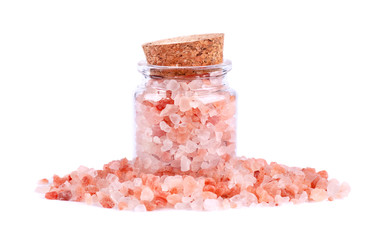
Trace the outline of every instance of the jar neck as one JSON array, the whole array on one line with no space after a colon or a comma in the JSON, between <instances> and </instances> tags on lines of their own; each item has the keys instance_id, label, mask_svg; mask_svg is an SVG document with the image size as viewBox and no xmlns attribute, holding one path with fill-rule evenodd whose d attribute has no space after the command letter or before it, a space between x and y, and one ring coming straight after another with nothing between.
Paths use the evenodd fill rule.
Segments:
<instances>
[{"instance_id":1,"label":"jar neck","mask_svg":"<svg viewBox=\"0 0 382 240\"><path fill-rule=\"evenodd\" d=\"M179 85L184 88L184 90L190 89L191 90L203 90L215 88L219 88L225 85L226 74L231 70L232 66L231 61L226 60L221 64L217 65L201 66L189 66L185 67L171 66L164 66L148 65L145 61L139 62L138 67L138 71L141 72L144 77L145 85L154 86L161 87L166 86L166 88Z\"/></svg>"}]
</instances>

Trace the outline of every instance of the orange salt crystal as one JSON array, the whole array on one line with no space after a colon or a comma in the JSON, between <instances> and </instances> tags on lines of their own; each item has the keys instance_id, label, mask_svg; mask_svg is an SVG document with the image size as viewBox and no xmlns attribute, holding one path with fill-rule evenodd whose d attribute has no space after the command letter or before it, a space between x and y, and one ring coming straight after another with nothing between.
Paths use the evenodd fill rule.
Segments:
<instances>
[{"instance_id":1,"label":"orange salt crystal","mask_svg":"<svg viewBox=\"0 0 382 240\"><path fill-rule=\"evenodd\" d=\"M128 205L126 202L119 202L118 205L118 209L121 210L127 209Z\"/></svg>"},{"instance_id":2,"label":"orange salt crystal","mask_svg":"<svg viewBox=\"0 0 382 240\"><path fill-rule=\"evenodd\" d=\"M58 198L58 195L56 191L51 191L53 192L47 192L45 195L45 197L46 199L55 200Z\"/></svg>"},{"instance_id":3,"label":"orange salt crystal","mask_svg":"<svg viewBox=\"0 0 382 240\"><path fill-rule=\"evenodd\" d=\"M100 200L100 205L101 203L102 207L107 208L112 208L116 205L115 204L111 198L109 197L111 196L103 196Z\"/></svg>"},{"instance_id":4,"label":"orange salt crystal","mask_svg":"<svg viewBox=\"0 0 382 240\"><path fill-rule=\"evenodd\" d=\"M49 180L45 178L44 178L40 180L39 179L38 184L45 185L43 184L48 184L49 182Z\"/></svg>"}]
</instances>

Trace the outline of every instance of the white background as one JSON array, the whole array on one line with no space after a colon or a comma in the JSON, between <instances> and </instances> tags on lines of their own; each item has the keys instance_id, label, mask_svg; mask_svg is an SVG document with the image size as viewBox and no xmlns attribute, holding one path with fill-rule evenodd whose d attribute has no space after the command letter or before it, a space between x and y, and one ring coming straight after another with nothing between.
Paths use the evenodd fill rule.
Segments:
<instances>
[{"instance_id":1,"label":"white background","mask_svg":"<svg viewBox=\"0 0 382 240\"><path fill-rule=\"evenodd\" d=\"M381 239L381 219L382 103L382 9L380 1L325 0L317 1L226 1L92 1L74 0L20 1L2 0L0 5L0 117L1 239L139 239L160 238L179 239L183 238L280 239L344 239L348 238ZM44 200L33 191L39 178L68 174L81 165L97 168L112 160L133 156L133 93L142 78L136 70L136 63L144 58L141 43L170 37L211 32L226 33L225 56L233 61L233 70L228 75L229 85L238 92L238 154L250 157L260 157L292 166L309 167L328 171L329 176L350 183L352 190L348 198L332 202L312 203L271 208L264 207L216 212L165 211L146 213L123 212L92 207L77 203Z\"/></svg>"}]
</instances>

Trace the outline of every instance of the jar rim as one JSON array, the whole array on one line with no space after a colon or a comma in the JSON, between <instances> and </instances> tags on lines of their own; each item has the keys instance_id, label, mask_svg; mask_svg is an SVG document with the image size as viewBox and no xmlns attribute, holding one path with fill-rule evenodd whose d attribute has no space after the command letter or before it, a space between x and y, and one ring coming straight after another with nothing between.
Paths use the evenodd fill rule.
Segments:
<instances>
[{"instance_id":1,"label":"jar rim","mask_svg":"<svg viewBox=\"0 0 382 240\"><path fill-rule=\"evenodd\" d=\"M226 73L232 69L232 64L231 60L227 59L223 59L225 60L220 64L213 65L199 66L168 66L152 65L148 64L146 60L141 60L143 61L138 62L138 71L144 75L151 70L161 70L159 71L167 70L171 70L169 71L176 70L192 70L196 71L201 70L206 71L210 70L211 72L219 70L223 70L224 73Z\"/></svg>"}]
</instances>

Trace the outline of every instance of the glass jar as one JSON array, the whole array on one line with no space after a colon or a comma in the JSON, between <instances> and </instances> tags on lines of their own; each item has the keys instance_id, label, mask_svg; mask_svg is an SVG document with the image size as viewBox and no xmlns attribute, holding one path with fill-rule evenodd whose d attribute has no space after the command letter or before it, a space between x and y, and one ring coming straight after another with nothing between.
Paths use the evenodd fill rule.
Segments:
<instances>
[{"instance_id":1,"label":"glass jar","mask_svg":"<svg viewBox=\"0 0 382 240\"><path fill-rule=\"evenodd\" d=\"M216 65L189 67L164 66L148 65L144 60L138 64L138 70L144 75L144 82L135 93L135 117L136 127L135 142L136 146L134 165L145 173L169 173L180 174L184 173L197 175L217 170L227 161L235 156L236 144L236 93L226 85L225 79L232 66L230 60L225 60L222 64Z\"/></svg>"}]
</instances>

